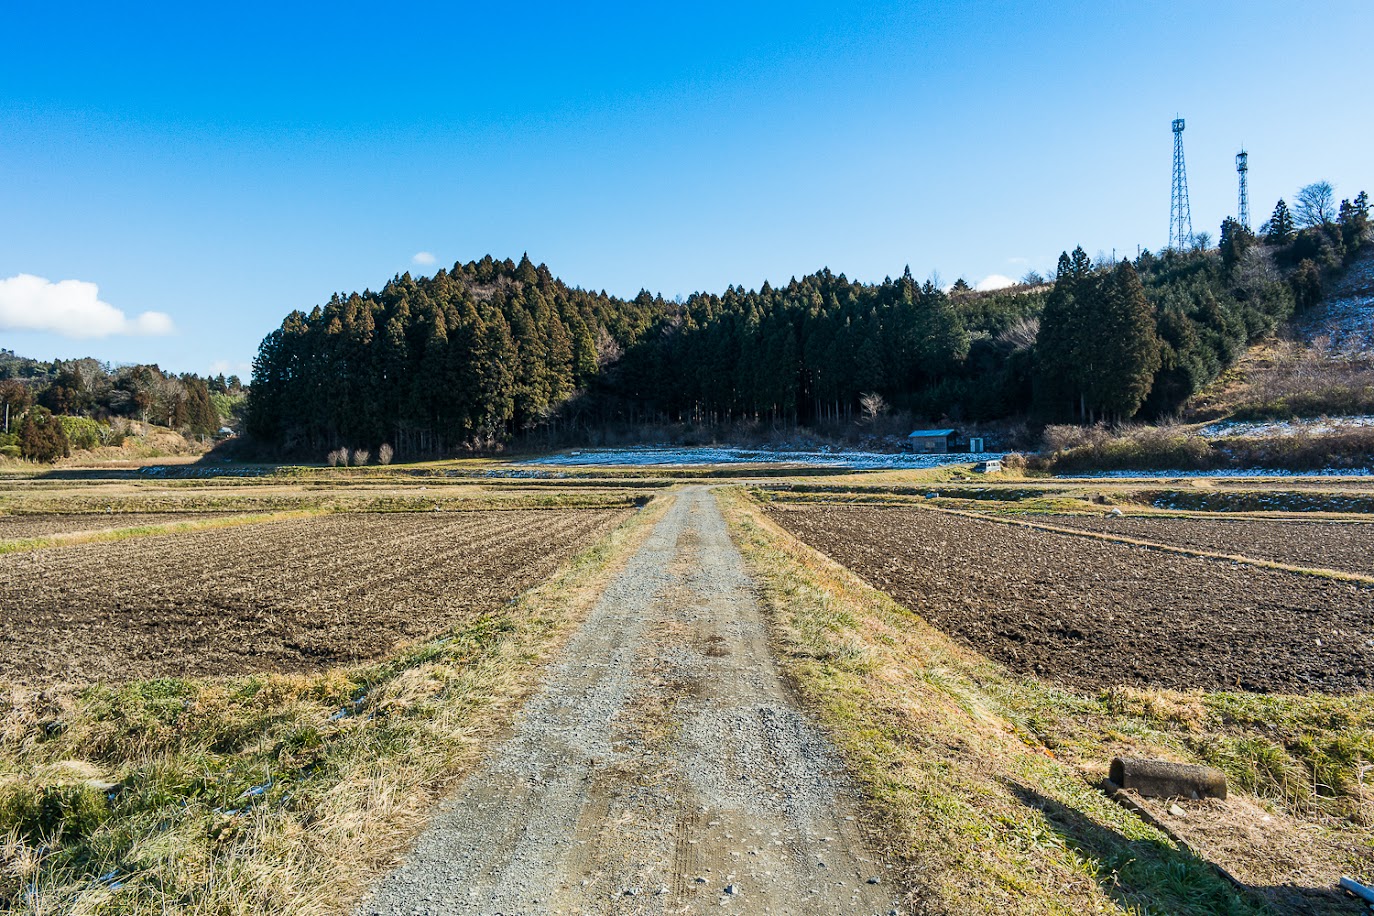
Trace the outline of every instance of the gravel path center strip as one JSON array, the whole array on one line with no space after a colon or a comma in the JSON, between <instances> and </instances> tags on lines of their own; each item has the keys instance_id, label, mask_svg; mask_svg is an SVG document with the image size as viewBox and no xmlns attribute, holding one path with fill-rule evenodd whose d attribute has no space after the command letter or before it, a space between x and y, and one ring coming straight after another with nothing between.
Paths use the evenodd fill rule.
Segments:
<instances>
[{"instance_id":1,"label":"gravel path center strip","mask_svg":"<svg viewBox=\"0 0 1374 916\"><path fill-rule=\"evenodd\" d=\"M468 777L402 866L378 885L358 916L389 914L687 913L710 912L765 914L891 913L896 907L885 867L865 850L852 814L855 802L839 761L826 741L787 695L772 659L758 602L713 496L703 488L685 489L623 572L615 578L542 687L521 712L512 734Z\"/></svg>"}]
</instances>

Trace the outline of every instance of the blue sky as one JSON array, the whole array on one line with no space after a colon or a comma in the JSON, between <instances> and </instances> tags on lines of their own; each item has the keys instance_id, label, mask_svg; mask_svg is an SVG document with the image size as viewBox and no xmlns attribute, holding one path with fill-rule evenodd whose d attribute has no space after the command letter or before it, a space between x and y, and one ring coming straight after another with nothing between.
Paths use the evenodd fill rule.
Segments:
<instances>
[{"instance_id":1,"label":"blue sky","mask_svg":"<svg viewBox=\"0 0 1374 916\"><path fill-rule=\"evenodd\" d=\"M731 3L584 5L326 4L10 5L0 66L0 347L43 358L89 355L116 362L154 361L174 371L244 371L262 338L292 309L323 303L333 291L380 287L395 273L434 271L414 256L428 251L439 264L527 252L570 283L630 296L643 287L670 296L798 276L824 266L870 282L902 271L971 281L1051 267L1059 251L1081 243L1090 253L1158 248L1167 240L1172 117L1183 115L1194 228L1211 231L1236 208L1235 150L1249 148L1253 218L1262 222L1278 197L1324 178L1345 198L1374 183L1366 40L1374 31L1374 2L1175 3L761 4Z\"/></svg>"}]
</instances>

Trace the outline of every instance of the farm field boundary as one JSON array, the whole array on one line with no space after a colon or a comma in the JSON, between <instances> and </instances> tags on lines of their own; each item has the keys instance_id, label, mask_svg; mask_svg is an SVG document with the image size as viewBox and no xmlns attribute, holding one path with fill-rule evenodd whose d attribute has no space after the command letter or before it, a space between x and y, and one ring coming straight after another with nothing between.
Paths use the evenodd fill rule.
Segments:
<instances>
[{"instance_id":1,"label":"farm field boundary","mask_svg":"<svg viewBox=\"0 0 1374 916\"><path fill-rule=\"evenodd\" d=\"M0 909L20 913L239 914L248 912L345 913L372 879L389 868L447 793L535 687L541 671L665 510L668 500L656 500L567 561L546 583L487 613L476 614L441 636L404 649L375 663L308 674L268 674L222 679L164 679L77 689L0 687Z\"/></svg>"},{"instance_id":2,"label":"farm field boundary","mask_svg":"<svg viewBox=\"0 0 1374 916\"><path fill-rule=\"evenodd\" d=\"M1303 566L1239 555L1166 544L1161 542L1034 521L1021 517L1009 517L944 507L914 504L907 504L902 508L912 508L975 519L986 522L1024 527L1060 534L1122 544L1186 556L1225 561L1293 573L1365 584L1374 585L1374 576L1365 574L1324 568Z\"/></svg>"},{"instance_id":3,"label":"farm field boundary","mask_svg":"<svg viewBox=\"0 0 1374 916\"><path fill-rule=\"evenodd\" d=\"M1367 518L1316 519L1294 516L1276 518L1150 513L1127 513L1116 517L1099 512L1032 516L1028 520L1077 529L1138 539L1227 556L1238 550L1247 558L1277 562L1303 568L1325 569L1374 576L1374 520Z\"/></svg>"},{"instance_id":4,"label":"farm field boundary","mask_svg":"<svg viewBox=\"0 0 1374 916\"><path fill-rule=\"evenodd\" d=\"M1374 575L1354 571L1290 563L1247 555L1210 550L1078 527L1034 520L1028 516L1062 515L1069 512L1084 518L1101 518L1101 507L1077 500L1010 508L962 508L926 498L895 499L860 494L850 499L802 495L799 499L763 488L756 497L778 505L793 505L817 508L833 505L873 508L918 509L974 519L1117 543L1187 556L1251 565L1258 567L1365 584L1374 584ZM1199 513L1144 510L1127 514L1133 517L1150 518L1227 520L1306 523L1325 521L1350 524L1374 524L1368 516L1303 513L1302 518L1255 513Z\"/></svg>"},{"instance_id":5,"label":"farm field boundary","mask_svg":"<svg viewBox=\"0 0 1374 916\"><path fill-rule=\"evenodd\" d=\"M108 527L82 531L63 532L42 536L0 540L0 555L48 548L118 541L141 537L182 533L214 529L221 529L279 521L312 517L327 514L329 510L317 509L305 509L274 512L241 514L233 513L221 518L206 518L122 527Z\"/></svg>"},{"instance_id":6,"label":"farm field boundary","mask_svg":"<svg viewBox=\"0 0 1374 916\"><path fill-rule=\"evenodd\" d=\"M1177 913L1347 912L1348 901L1331 887L1342 870L1370 868L1370 820L1374 805L1360 775L1374 755L1374 717L1365 695L1292 697L1116 688L1086 695L1019 676L951 639L847 569L787 533L741 491L721 494L733 532L760 587L782 668L833 739L871 799L879 830L916 884L932 889L958 913ZM1189 810L1182 820L1158 809L1151 812L1200 853L1192 854L1088 785L1103 777L1111 755L1131 753L1221 766L1231 779L1236 802L1222 814ZM1237 890L1210 866L1213 862L1237 876L1249 889ZM1249 842L1228 845L1222 838L1240 833L1253 841L1263 827L1263 849Z\"/></svg>"}]
</instances>

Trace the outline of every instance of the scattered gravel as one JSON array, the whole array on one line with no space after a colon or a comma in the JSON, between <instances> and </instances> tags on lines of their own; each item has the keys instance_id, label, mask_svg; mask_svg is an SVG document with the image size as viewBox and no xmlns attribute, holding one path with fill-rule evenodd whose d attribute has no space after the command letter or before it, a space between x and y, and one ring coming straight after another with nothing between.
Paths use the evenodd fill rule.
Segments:
<instances>
[{"instance_id":1,"label":"scattered gravel","mask_svg":"<svg viewBox=\"0 0 1374 916\"><path fill-rule=\"evenodd\" d=\"M759 605L710 491L686 488L624 571L615 579L517 720L513 733L467 778L401 867L381 882L357 914L480 913L889 913L897 906L889 891L866 881L885 866L865 850L850 812L855 804L840 764L824 738L787 696L770 654Z\"/></svg>"}]
</instances>

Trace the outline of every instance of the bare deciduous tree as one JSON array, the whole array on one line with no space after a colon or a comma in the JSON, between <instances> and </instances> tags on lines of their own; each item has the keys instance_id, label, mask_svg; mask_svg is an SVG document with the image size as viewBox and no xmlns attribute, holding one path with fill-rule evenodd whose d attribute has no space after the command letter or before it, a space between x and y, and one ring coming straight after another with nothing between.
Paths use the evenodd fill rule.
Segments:
<instances>
[{"instance_id":1,"label":"bare deciduous tree","mask_svg":"<svg viewBox=\"0 0 1374 916\"><path fill-rule=\"evenodd\" d=\"M1028 349L1035 344L1039 332L1040 322L1038 317L1022 317L998 334L996 338L997 342L1010 346L1013 350L1021 350Z\"/></svg>"},{"instance_id":2,"label":"bare deciduous tree","mask_svg":"<svg viewBox=\"0 0 1374 916\"><path fill-rule=\"evenodd\" d=\"M329 452L327 456L327 461L331 467L344 466L348 465L349 454L347 448L340 448Z\"/></svg>"},{"instance_id":3,"label":"bare deciduous tree","mask_svg":"<svg viewBox=\"0 0 1374 916\"><path fill-rule=\"evenodd\" d=\"M862 414L862 422L871 423L888 410L888 405L885 399L877 392L871 392L860 395L860 403Z\"/></svg>"},{"instance_id":4,"label":"bare deciduous tree","mask_svg":"<svg viewBox=\"0 0 1374 916\"><path fill-rule=\"evenodd\" d=\"M1336 214L1336 206L1333 186L1329 182L1321 181L1306 186L1300 190L1296 198L1293 213L1297 225L1302 228L1321 226L1334 221Z\"/></svg>"},{"instance_id":5,"label":"bare deciduous tree","mask_svg":"<svg viewBox=\"0 0 1374 916\"><path fill-rule=\"evenodd\" d=\"M379 464L385 466L390 464L393 458L394 453L392 448L388 443L384 443L379 447L378 454L378 458Z\"/></svg>"},{"instance_id":6,"label":"bare deciduous tree","mask_svg":"<svg viewBox=\"0 0 1374 916\"><path fill-rule=\"evenodd\" d=\"M595 345L598 367L603 368L618 362L623 354L621 346L605 327L598 326L595 341Z\"/></svg>"},{"instance_id":7,"label":"bare deciduous tree","mask_svg":"<svg viewBox=\"0 0 1374 916\"><path fill-rule=\"evenodd\" d=\"M365 466L369 462L371 455L369 450L360 448L353 451L352 456L352 462L353 466Z\"/></svg>"}]
</instances>

